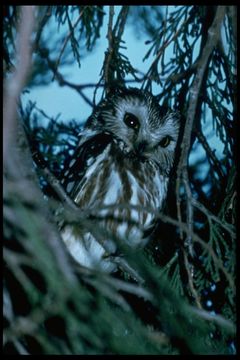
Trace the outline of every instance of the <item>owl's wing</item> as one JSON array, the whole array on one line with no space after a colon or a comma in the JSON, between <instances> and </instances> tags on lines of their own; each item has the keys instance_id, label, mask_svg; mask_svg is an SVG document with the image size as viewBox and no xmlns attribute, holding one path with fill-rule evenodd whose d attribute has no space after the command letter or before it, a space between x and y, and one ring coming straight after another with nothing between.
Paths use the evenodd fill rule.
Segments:
<instances>
[{"instance_id":1,"label":"owl's wing","mask_svg":"<svg viewBox=\"0 0 240 360\"><path fill-rule=\"evenodd\" d=\"M80 183L87 169L94 161L104 150L109 144L112 140L112 135L105 133L94 133L90 136L86 136L83 132L79 142L79 143L73 155L68 158L65 164L63 172L62 184L68 194Z\"/></svg>"}]
</instances>

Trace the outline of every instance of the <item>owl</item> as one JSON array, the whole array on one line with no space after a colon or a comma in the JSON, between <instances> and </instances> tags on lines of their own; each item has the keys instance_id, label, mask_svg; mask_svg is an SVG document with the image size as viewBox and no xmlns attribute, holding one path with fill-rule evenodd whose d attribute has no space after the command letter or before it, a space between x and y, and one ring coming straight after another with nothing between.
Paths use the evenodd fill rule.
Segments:
<instances>
[{"instance_id":1,"label":"owl","mask_svg":"<svg viewBox=\"0 0 240 360\"><path fill-rule=\"evenodd\" d=\"M154 96L149 92L133 88L120 88L111 92L96 107L79 135L79 142L73 155L65 168L62 184L67 194L81 210L94 215L90 226L64 224L60 232L64 242L74 259L83 266L90 268L97 268L111 272L117 267L112 260L118 249L120 243L124 244L139 251L145 246L151 236L151 230L156 222L156 213L162 209L166 197L170 171L174 160L174 154L179 133L180 117L178 113L160 106Z\"/></svg>"}]
</instances>

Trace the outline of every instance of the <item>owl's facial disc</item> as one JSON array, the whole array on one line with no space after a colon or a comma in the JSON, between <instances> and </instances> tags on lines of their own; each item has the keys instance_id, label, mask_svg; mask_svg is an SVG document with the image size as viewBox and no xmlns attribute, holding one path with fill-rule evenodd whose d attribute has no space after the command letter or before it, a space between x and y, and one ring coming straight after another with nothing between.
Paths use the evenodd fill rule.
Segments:
<instances>
[{"instance_id":1,"label":"owl's facial disc","mask_svg":"<svg viewBox=\"0 0 240 360\"><path fill-rule=\"evenodd\" d=\"M112 97L108 103L105 99L98 114L97 121L95 122L96 128L112 135L118 145L119 150L133 158L137 158L143 161L151 160L159 163L168 162L168 158L172 157L175 149L178 132L178 123L176 114L171 112L167 109L160 107L153 97L143 92L130 93L117 95Z\"/></svg>"}]
</instances>

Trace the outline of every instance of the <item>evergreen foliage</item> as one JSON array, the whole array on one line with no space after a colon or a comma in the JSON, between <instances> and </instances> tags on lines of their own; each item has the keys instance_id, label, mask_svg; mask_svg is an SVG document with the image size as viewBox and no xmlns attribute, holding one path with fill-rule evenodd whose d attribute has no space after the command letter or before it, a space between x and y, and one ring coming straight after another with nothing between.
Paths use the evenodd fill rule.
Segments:
<instances>
[{"instance_id":1,"label":"evergreen foliage","mask_svg":"<svg viewBox=\"0 0 240 360\"><path fill-rule=\"evenodd\" d=\"M236 303L235 284L236 262L236 163L235 159L236 127L236 6L176 6L173 10L166 6L78 6L43 6L33 7L3 6L4 123L3 170L3 190L4 272L3 289L4 317L3 350L5 354L149 354L185 355L190 354L236 354ZM61 179L64 163L76 145L81 123L71 120L49 117L36 103L30 102L25 106L19 101L21 92L28 91L39 85L47 85L51 80L78 93L82 101L91 106L96 103L97 92L103 96L114 86L131 85L152 91L157 95L160 103L179 110L183 116L182 133L165 212L159 215L159 225L145 250L137 253L124 247L129 272L125 266L112 274L80 268L67 253L59 234L54 214L61 200L57 179ZM95 84L72 84L63 73L64 66L78 62L80 73L82 61L87 61L87 54L96 48L100 37L107 37L108 43L101 72ZM122 51L125 47L123 37L126 24L136 27L139 42L143 33L148 36L148 52L142 55L143 60L154 58L145 74L139 72ZM77 214L64 202L63 207L64 216L70 221L78 221L81 226L89 226L88 214ZM206 135L206 125L213 127L213 137L224 147L221 156L217 154L210 136ZM199 158L193 163L189 161L191 155L197 154L200 149L205 151L205 157ZM34 46L29 51L27 30ZM90 99L84 91L90 88L94 91ZM46 164L54 179L42 170ZM103 21L107 21L107 33L103 32ZM51 31L54 27L56 35L51 38ZM28 50L33 61L27 59Z\"/></svg>"}]
</instances>

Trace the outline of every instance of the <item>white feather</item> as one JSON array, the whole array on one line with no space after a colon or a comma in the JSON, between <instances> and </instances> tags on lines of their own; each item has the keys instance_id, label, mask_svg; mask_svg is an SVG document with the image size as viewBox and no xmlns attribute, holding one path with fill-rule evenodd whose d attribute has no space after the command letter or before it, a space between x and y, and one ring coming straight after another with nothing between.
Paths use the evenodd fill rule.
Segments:
<instances>
[{"instance_id":1,"label":"white feather","mask_svg":"<svg viewBox=\"0 0 240 360\"><path fill-rule=\"evenodd\" d=\"M116 266L111 262L106 259L103 259L105 252L104 248L97 242L93 236L89 233L84 234L84 238L77 238L73 233L72 227L66 226L62 232L62 238L68 249L70 253L77 262L86 267L95 268L99 268L105 271L109 271L109 272L113 271Z\"/></svg>"},{"instance_id":2,"label":"white feather","mask_svg":"<svg viewBox=\"0 0 240 360\"><path fill-rule=\"evenodd\" d=\"M103 203L105 205L111 205L116 204L118 199L119 199L119 195L122 189L122 185L121 180L117 172L113 170L114 171L111 171L110 179L108 181L108 190L105 195Z\"/></svg>"}]
</instances>

